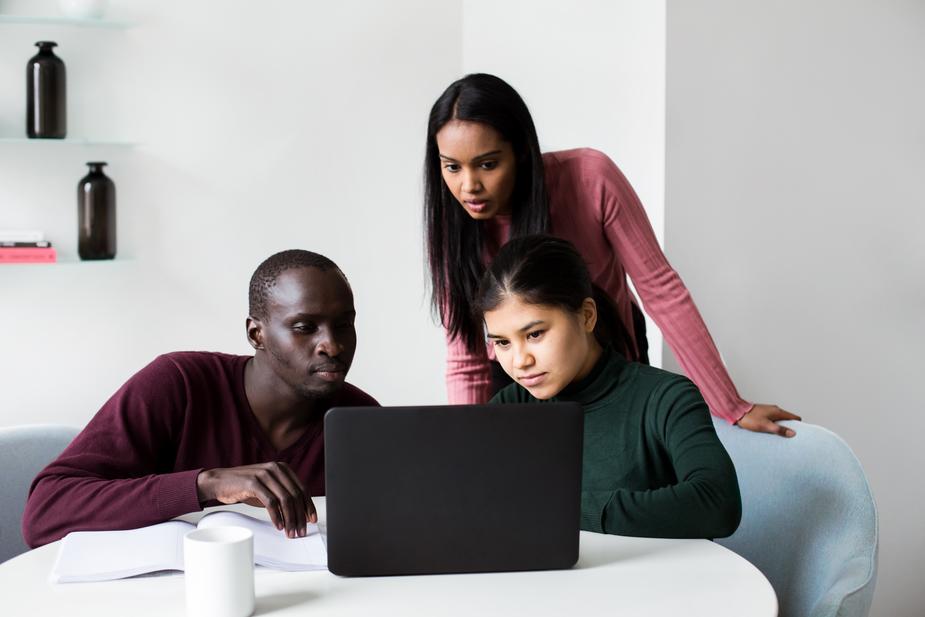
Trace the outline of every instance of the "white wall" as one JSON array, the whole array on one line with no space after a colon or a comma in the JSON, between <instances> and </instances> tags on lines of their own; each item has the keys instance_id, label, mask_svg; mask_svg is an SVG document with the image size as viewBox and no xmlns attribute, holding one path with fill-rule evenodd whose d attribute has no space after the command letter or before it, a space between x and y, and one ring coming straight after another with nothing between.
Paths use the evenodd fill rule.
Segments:
<instances>
[{"instance_id":1,"label":"white wall","mask_svg":"<svg viewBox=\"0 0 925 617\"><path fill-rule=\"evenodd\" d=\"M133 149L46 144L0 144L0 227L45 227L64 260L76 260L76 186L87 160L107 159L118 190L119 257L115 262L0 267L0 315L5 353L0 354L0 424L55 421L83 424L124 380L159 353L183 348L250 353L244 334L248 279L259 262L277 250L296 247L319 251L338 262L355 287L360 347L349 380L390 404L444 401L442 334L431 319L424 289L421 229L421 175L427 112L439 92L461 72L461 19L459 2L353 0L334 3L129 1L113 2L113 14L138 22L130 31L0 25L0 136L21 135L24 127L25 66L36 40L54 38L68 67L71 135L134 139L141 145ZM5 3L5 11L54 11L54 2Z\"/></svg>"},{"instance_id":2,"label":"white wall","mask_svg":"<svg viewBox=\"0 0 925 617\"><path fill-rule=\"evenodd\" d=\"M84 423L125 379L159 353L180 348L249 353L244 337L247 280L258 263L272 252L295 246L320 251L340 263L357 292L359 350L349 379L389 404L444 401L442 335L429 315L421 246L421 168L427 112L435 97L455 78L474 70L497 72L521 90L535 114L542 144L549 149L592 145L605 151L621 165L643 198L658 234L662 232L664 45L664 2L586 2L579 13L545 2L528 3L445 2L356 0L334 4L282 2L220 4L114 0L111 14L138 24L125 31L49 26L0 26L0 92L0 137L23 134L24 68L37 39L54 39L69 71L69 135L138 141L137 148L32 143L0 146L0 226L45 228L65 263L52 267L0 267L0 311L8 353L0 356L0 425L32 421ZM110 263L76 263L76 186L87 160L107 160L118 190L119 259ZM55 14L53 1L5 0L2 11ZM651 332L656 359L659 339Z\"/></svg>"},{"instance_id":3,"label":"white wall","mask_svg":"<svg viewBox=\"0 0 925 617\"><path fill-rule=\"evenodd\" d=\"M587 0L569 3L552 0L508 0L500 3L489 0L463 0L463 65L465 72L489 72L504 78L523 96L534 118L543 151L590 146L604 151L620 166L640 196L659 239L663 238L665 109L665 2L661 0ZM647 328L652 364L661 365L661 334L649 319Z\"/></svg>"},{"instance_id":4,"label":"white wall","mask_svg":"<svg viewBox=\"0 0 925 617\"><path fill-rule=\"evenodd\" d=\"M921 569L925 545L922 437L925 427L920 381L925 368L925 80L925 4L918 0L781 0L769 3L762 0L677 0L668 3L667 249L672 260L682 269L745 398L777 403L841 434L857 453L869 477L880 511L881 566L872 614L877 617L920 617L925 600Z\"/></svg>"}]
</instances>

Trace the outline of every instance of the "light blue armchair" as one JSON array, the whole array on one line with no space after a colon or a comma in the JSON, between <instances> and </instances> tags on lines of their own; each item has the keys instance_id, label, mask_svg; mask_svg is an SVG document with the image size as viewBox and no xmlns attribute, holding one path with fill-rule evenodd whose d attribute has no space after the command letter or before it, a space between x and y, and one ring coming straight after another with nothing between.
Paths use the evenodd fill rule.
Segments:
<instances>
[{"instance_id":1,"label":"light blue armchair","mask_svg":"<svg viewBox=\"0 0 925 617\"><path fill-rule=\"evenodd\" d=\"M877 574L878 522L874 500L860 463L845 442L832 432L818 426L797 422L784 422L798 433L791 439L746 431L714 418L715 429L735 464L741 490L743 513L740 526L733 535L717 542L743 556L763 572L778 595L781 617L867 617L870 608Z\"/></svg>"},{"instance_id":2,"label":"light blue armchair","mask_svg":"<svg viewBox=\"0 0 925 617\"><path fill-rule=\"evenodd\" d=\"M49 463L60 454L79 432L77 428L53 425L33 425L0 428L0 513L0 563L28 550L21 533L21 521L29 488L36 475Z\"/></svg>"}]
</instances>

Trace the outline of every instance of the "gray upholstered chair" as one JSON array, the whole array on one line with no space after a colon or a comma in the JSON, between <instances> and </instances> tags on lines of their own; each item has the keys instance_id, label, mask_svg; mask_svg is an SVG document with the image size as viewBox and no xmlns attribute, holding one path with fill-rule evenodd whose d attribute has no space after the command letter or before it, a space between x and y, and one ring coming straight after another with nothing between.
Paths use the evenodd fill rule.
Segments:
<instances>
[{"instance_id":1,"label":"gray upholstered chair","mask_svg":"<svg viewBox=\"0 0 925 617\"><path fill-rule=\"evenodd\" d=\"M714 418L716 430L735 464L741 489L743 512L740 526L733 536L716 541L743 556L765 574L778 595L781 617L867 617L870 608L877 574L878 522L874 499L859 461L844 441L832 432L821 427L799 422L784 422L798 433L791 439L745 431Z\"/></svg>"},{"instance_id":2,"label":"gray upholstered chair","mask_svg":"<svg viewBox=\"0 0 925 617\"><path fill-rule=\"evenodd\" d=\"M72 427L53 425L30 425L0 428L0 563L28 550L21 533L21 521L28 490L35 476L49 463L58 456L77 434L80 430Z\"/></svg>"}]
</instances>

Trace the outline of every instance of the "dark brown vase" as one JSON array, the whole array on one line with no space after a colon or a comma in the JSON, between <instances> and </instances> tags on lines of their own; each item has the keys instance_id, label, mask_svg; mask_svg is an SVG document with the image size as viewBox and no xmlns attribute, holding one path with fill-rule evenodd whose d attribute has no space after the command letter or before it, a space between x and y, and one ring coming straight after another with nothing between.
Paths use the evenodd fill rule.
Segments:
<instances>
[{"instance_id":1,"label":"dark brown vase","mask_svg":"<svg viewBox=\"0 0 925 617\"><path fill-rule=\"evenodd\" d=\"M114 259L116 252L116 194L114 182L102 172L106 162L87 162L90 171L78 184L78 213L79 225L78 252L81 260L91 260Z\"/></svg>"},{"instance_id":2,"label":"dark brown vase","mask_svg":"<svg viewBox=\"0 0 925 617\"><path fill-rule=\"evenodd\" d=\"M66 71L64 62L54 54L53 48L58 44L48 41L42 41L35 43L39 48L39 53L29 60L27 67L27 135L31 138L51 138L62 139L66 137L67 130L66 111Z\"/></svg>"}]
</instances>

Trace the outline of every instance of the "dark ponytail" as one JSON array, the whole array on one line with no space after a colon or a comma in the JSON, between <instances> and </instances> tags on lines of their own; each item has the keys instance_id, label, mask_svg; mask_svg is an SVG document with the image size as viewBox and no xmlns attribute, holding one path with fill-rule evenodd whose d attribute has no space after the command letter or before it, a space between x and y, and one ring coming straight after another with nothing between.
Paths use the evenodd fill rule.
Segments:
<instances>
[{"instance_id":1,"label":"dark ponytail","mask_svg":"<svg viewBox=\"0 0 925 617\"><path fill-rule=\"evenodd\" d=\"M425 247L430 274L433 308L450 335L461 338L473 353L483 345L481 321L472 320L472 306L484 268L483 259L485 247L482 223L471 218L453 197L442 178L436 135L445 124L454 119L483 123L495 129L512 147L516 160L515 186L511 198L511 237L517 237L548 231L549 217L542 156L532 118L526 105L515 89L499 78L489 74L471 74L451 84L432 106L428 123L424 172L424 221Z\"/></svg>"},{"instance_id":2,"label":"dark ponytail","mask_svg":"<svg viewBox=\"0 0 925 617\"><path fill-rule=\"evenodd\" d=\"M568 241L546 235L533 235L512 240L501 249L482 277L474 309L476 318L481 322L484 313L497 307L509 296L518 296L524 303L561 308L574 313L580 310L585 299L592 298L597 306L598 317L594 333L601 346L613 345L620 353L626 353L630 340L613 301L606 292L592 282L586 265L574 246Z\"/></svg>"},{"instance_id":3,"label":"dark ponytail","mask_svg":"<svg viewBox=\"0 0 925 617\"><path fill-rule=\"evenodd\" d=\"M605 347L609 344L613 345L615 349L628 356L630 345L630 340L624 324L620 318L615 303L608 293L592 282L593 298L596 304L598 316L594 332L599 343Z\"/></svg>"}]
</instances>

